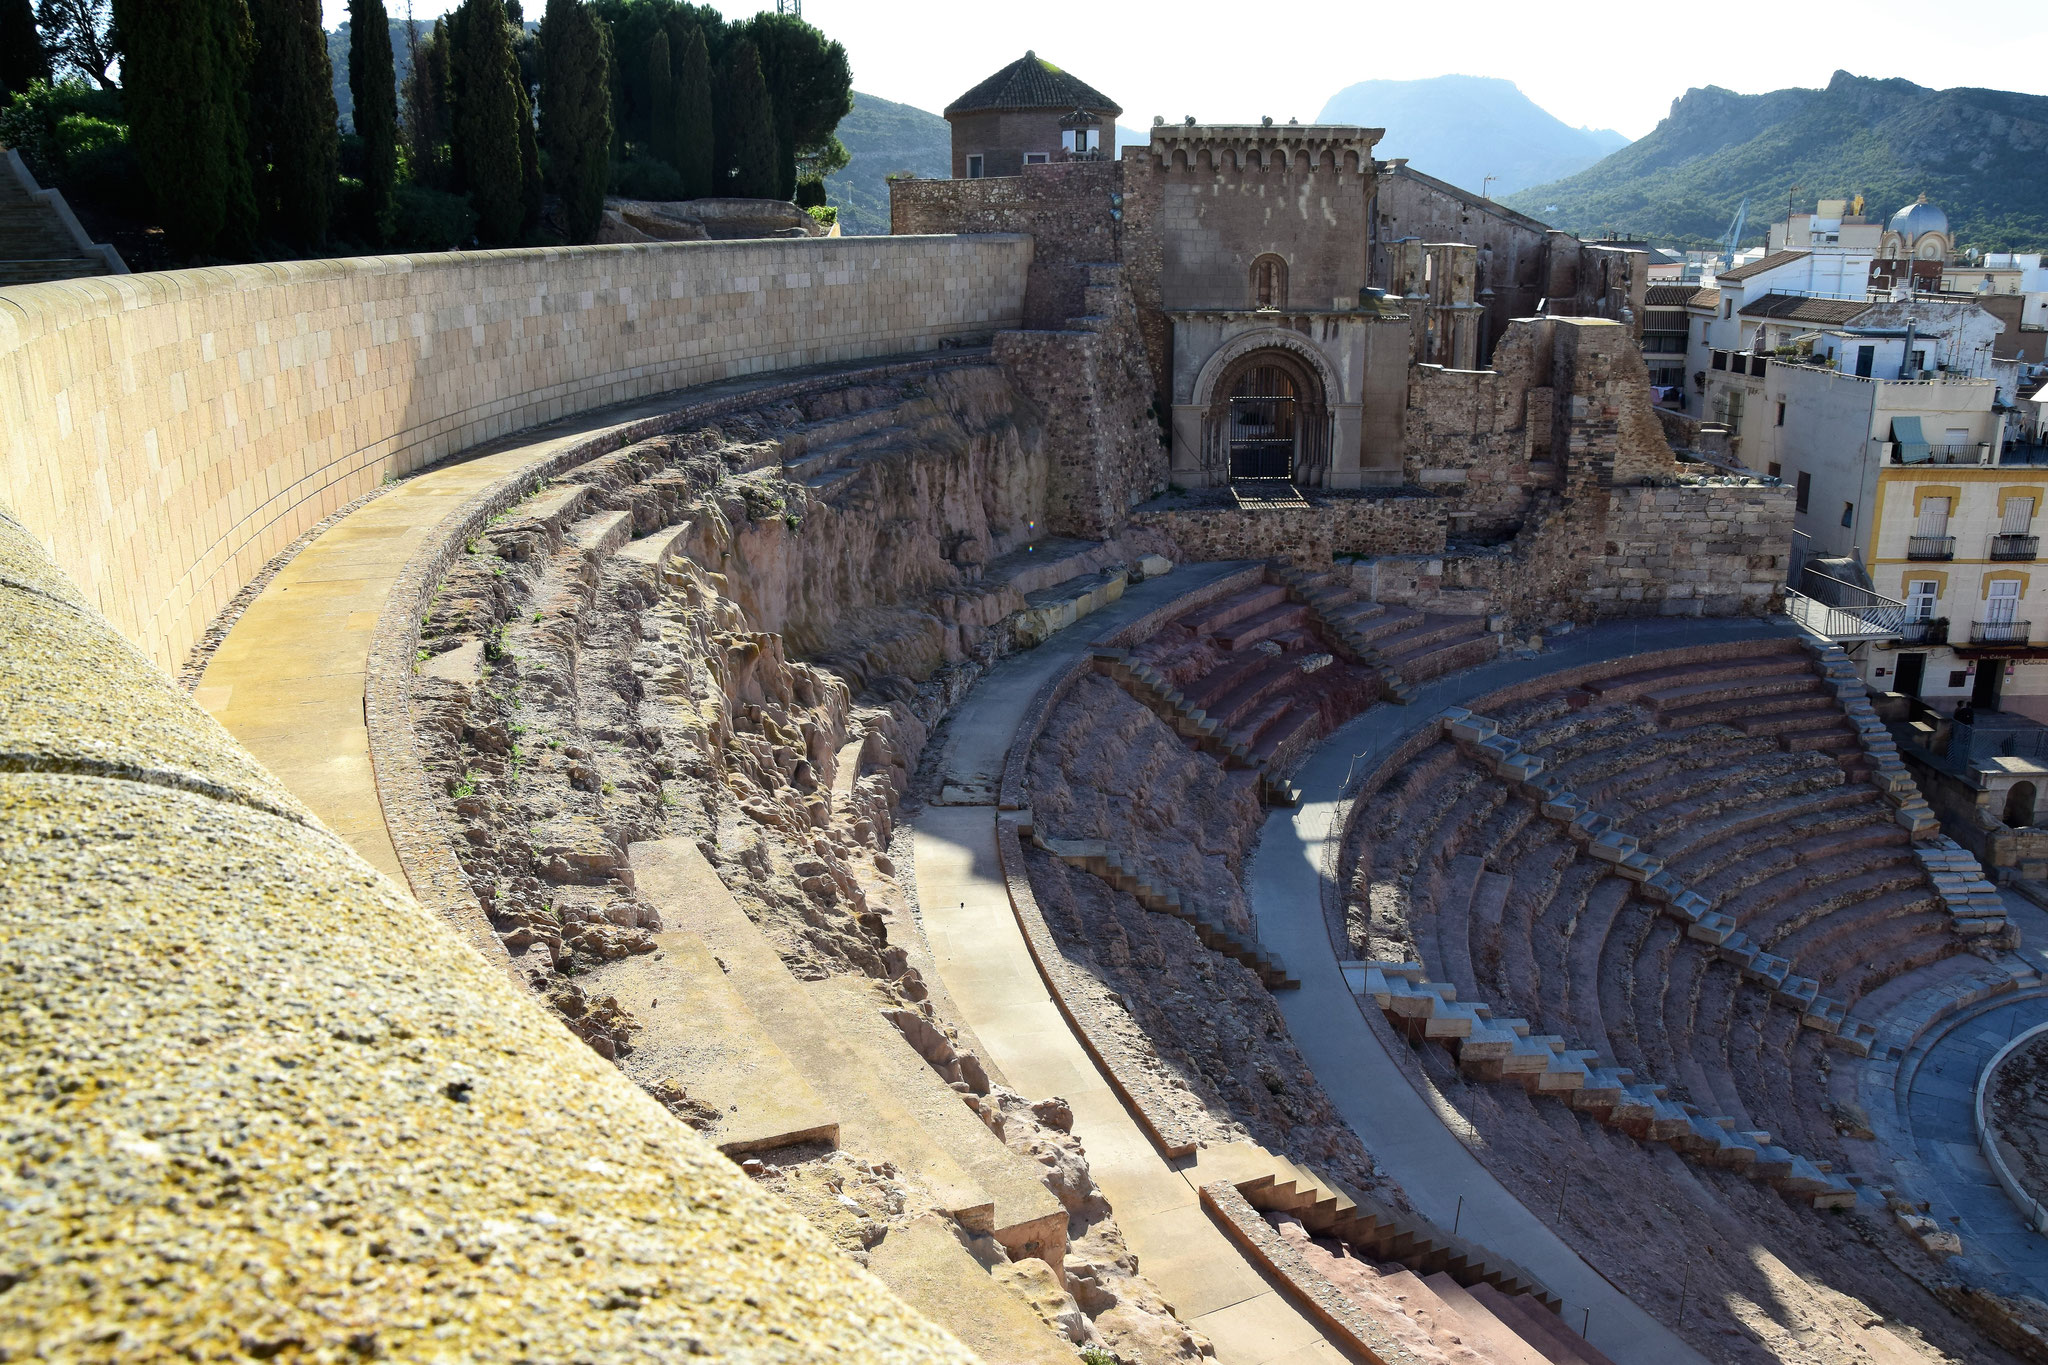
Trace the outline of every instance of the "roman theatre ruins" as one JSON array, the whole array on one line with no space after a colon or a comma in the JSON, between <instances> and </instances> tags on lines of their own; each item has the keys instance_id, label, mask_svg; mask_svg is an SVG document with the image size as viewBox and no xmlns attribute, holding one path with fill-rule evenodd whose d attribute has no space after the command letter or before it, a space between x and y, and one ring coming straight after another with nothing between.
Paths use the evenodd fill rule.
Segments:
<instances>
[{"instance_id":1,"label":"roman theatre ruins","mask_svg":"<svg viewBox=\"0 0 2048 1365\"><path fill-rule=\"evenodd\" d=\"M1971 857L1943 838L1840 651L1783 617L1792 492L1677 457L1652 409L1636 340L1642 257L1576 241L1372 155L1376 129L1171 125L1121 156L894 187L897 235L542 249L227 267L0 288L0 1356L12 1360L795 1360L1053 1362L1881 1361L2042 1359L2048 1268L2020 1201L1992 1181L1966 1094L2003 1042L2048 1017L2038 963Z\"/></svg>"}]
</instances>

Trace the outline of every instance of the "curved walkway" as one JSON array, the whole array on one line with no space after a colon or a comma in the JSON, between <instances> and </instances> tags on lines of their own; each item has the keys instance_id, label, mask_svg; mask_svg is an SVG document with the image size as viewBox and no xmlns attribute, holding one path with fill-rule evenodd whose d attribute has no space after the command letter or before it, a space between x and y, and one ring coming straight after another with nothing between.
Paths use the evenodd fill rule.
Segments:
<instances>
[{"instance_id":1,"label":"curved walkway","mask_svg":"<svg viewBox=\"0 0 2048 1365\"><path fill-rule=\"evenodd\" d=\"M194 699L360 855L404 888L410 884L385 820L372 763L365 705L372 642L382 613L402 573L447 518L477 494L582 443L681 408L811 379L887 366L905 357L882 358L777 371L667 393L578 415L491 442L417 475L338 522L303 548L247 607L218 646L194 691Z\"/></svg>"},{"instance_id":2,"label":"curved walkway","mask_svg":"<svg viewBox=\"0 0 2048 1365\"><path fill-rule=\"evenodd\" d=\"M1301 989L1276 996L1294 1039L1333 1104L1358 1134L1382 1170L1402 1186L1420 1213L1448 1227L1452 1223L1501 1255L1531 1268L1566 1301L1565 1322L1586 1321L1589 1342L1619 1362L1703 1361L1702 1357L1618 1290L1501 1185L1446 1123L1450 1116L1417 1090L1374 1033L1340 970L1323 911L1325 853L1344 833L1350 801L1346 786L1450 706L1556 671L1643 651L1784 633L1782 626L1750 620L1706 621L1688 619L1609 624L1573 633L1534 659L1502 659L1422 685L1407 708L1375 706L1332 735L1290 779L1304 794L1297 808L1272 811L1245 879L1262 942L1290 963Z\"/></svg>"},{"instance_id":3,"label":"curved walkway","mask_svg":"<svg viewBox=\"0 0 2048 1365\"><path fill-rule=\"evenodd\" d=\"M935 967L961 1018L1010 1085L1032 1097L1062 1096L1074 1111L1074 1133L1140 1267L1189 1325L1213 1341L1221 1365L1305 1365L1348 1358L1254 1269L1201 1208L1197 1188L1228 1153L1205 1154L1208 1163L1164 1160L1101 1075L1047 993L1013 914L998 860L994 804L928 806L911 821L920 913ZM1092 641L1241 564L1191 565L1134 587L1119 601L1037 647L1002 661L977 683L953 714L939 744L943 787L992 794L1000 780L1004 754L1040 687L1084 656Z\"/></svg>"},{"instance_id":4,"label":"curved walkway","mask_svg":"<svg viewBox=\"0 0 2048 1365\"><path fill-rule=\"evenodd\" d=\"M1964 1256L1991 1275L2013 1275L2026 1283L2027 1291L2048 1299L2048 1238L2030 1229L1996 1180L1981 1151L1974 1122L1975 1088L1985 1066L2009 1040L2048 1019L2048 992L2035 992L1988 1002L1945 1023L1936 1037L1916 1045L1917 1066L1911 1071L1909 1093L1903 1105L1923 1169L1935 1188L1921 1190L1938 1221L1951 1226L1961 1236Z\"/></svg>"}]
</instances>

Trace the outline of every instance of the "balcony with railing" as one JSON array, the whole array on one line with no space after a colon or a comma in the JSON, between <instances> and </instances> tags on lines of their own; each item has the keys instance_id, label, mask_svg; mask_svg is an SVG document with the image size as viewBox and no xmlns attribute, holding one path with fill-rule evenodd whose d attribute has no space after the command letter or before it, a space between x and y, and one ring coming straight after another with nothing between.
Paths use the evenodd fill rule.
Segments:
<instances>
[{"instance_id":1,"label":"balcony with railing","mask_svg":"<svg viewBox=\"0 0 2048 1365\"><path fill-rule=\"evenodd\" d=\"M1806 567L1799 578L1804 591L1786 587L1784 612L1795 622L1812 633L1837 643L1899 639L1908 626L1908 604Z\"/></svg>"},{"instance_id":2,"label":"balcony with railing","mask_svg":"<svg viewBox=\"0 0 2048 1365\"><path fill-rule=\"evenodd\" d=\"M2026 621L1978 621L1971 625L1971 644L1976 645L2025 645L2029 642L2031 625Z\"/></svg>"},{"instance_id":3,"label":"balcony with railing","mask_svg":"<svg viewBox=\"0 0 2048 1365\"><path fill-rule=\"evenodd\" d=\"M1897 637L1903 643L1926 645L1944 644L1948 641L1949 622L1946 617L1905 621Z\"/></svg>"},{"instance_id":4,"label":"balcony with railing","mask_svg":"<svg viewBox=\"0 0 2048 1365\"><path fill-rule=\"evenodd\" d=\"M2039 538L2031 535L1999 534L1992 536L1989 557L1993 561L2031 561L2037 559Z\"/></svg>"},{"instance_id":5,"label":"balcony with railing","mask_svg":"<svg viewBox=\"0 0 2048 1365\"><path fill-rule=\"evenodd\" d=\"M1954 536L1913 535L1908 538L1907 559L1915 561L1943 561L1952 560L1954 556Z\"/></svg>"}]
</instances>

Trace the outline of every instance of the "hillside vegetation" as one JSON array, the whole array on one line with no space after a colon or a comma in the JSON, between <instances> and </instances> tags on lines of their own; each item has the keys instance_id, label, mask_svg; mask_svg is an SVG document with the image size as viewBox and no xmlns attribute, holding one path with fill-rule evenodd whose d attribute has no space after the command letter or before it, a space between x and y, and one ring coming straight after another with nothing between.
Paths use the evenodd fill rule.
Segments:
<instances>
[{"instance_id":1,"label":"hillside vegetation","mask_svg":"<svg viewBox=\"0 0 2048 1365\"><path fill-rule=\"evenodd\" d=\"M1495 197L1575 173L1628 144L1620 132L1571 127L1536 105L1509 80L1448 74L1420 80L1367 80L1345 88L1326 102L1317 121L1385 128L1375 154L1383 159L1406 158L1419 170L1475 192L1485 191Z\"/></svg>"},{"instance_id":2,"label":"hillside vegetation","mask_svg":"<svg viewBox=\"0 0 2048 1365\"><path fill-rule=\"evenodd\" d=\"M948 178L951 173L950 127L942 117L904 104L894 103L855 91L853 110L838 124L837 135L850 154L847 166L826 179L828 202L838 208L841 231L849 235L886 235L890 230L889 199L886 177L891 173L908 171L925 178Z\"/></svg>"},{"instance_id":3,"label":"hillside vegetation","mask_svg":"<svg viewBox=\"0 0 2048 1365\"><path fill-rule=\"evenodd\" d=\"M1974 88L1934 91L1901 79L1875 80L1838 71L1825 89L1791 89L1746 96L1715 87L1689 90L1651 134L1575 175L1511 196L1505 201L1554 225L1588 235L1611 231L1676 244L1704 246L1720 241L1745 194L1751 201L1745 244L1761 243L1770 219L1783 216L1788 197L1809 207L1817 198L1866 196L1866 214L1885 218L1923 193L1947 210L1960 245L1999 250L2048 249L2048 177L2040 173L2048 146L2048 97Z\"/></svg>"}]
</instances>

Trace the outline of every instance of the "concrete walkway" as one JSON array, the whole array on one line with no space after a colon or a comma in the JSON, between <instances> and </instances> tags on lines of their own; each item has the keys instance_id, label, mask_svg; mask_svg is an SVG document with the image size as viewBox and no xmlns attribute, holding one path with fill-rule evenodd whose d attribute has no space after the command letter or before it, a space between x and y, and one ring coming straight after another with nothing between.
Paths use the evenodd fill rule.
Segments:
<instances>
[{"instance_id":1,"label":"concrete walkway","mask_svg":"<svg viewBox=\"0 0 2048 1365\"><path fill-rule=\"evenodd\" d=\"M1783 635L1787 628L1754 621L1659 620L1605 625L1569 634L1536 658L1503 658L1423 685L1409 707L1376 706L1331 736L1290 779L1304 794L1298 808L1272 810L1245 880L1263 943L1290 964L1302 988L1276 996L1297 1046L1333 1103L1387 1174L1400 1184L1419 1211L1448 1228L1456 1218L1461 1233L1529 1268L1566 1301L1564 1320L1573 1327L1586 1320L1590 1342L1619 1362L1701 1361L1702 1357L1608 1282L1492 1176L1449 1125L1455 1114L1433 1094L1420 1094L1374 1033L1342 976L1325 924L1323 863L1331 841L1342 839L1351 798L1345 784L1356 781L1442 710L1497 689L1578 665L1660 648Z\"/></svg>"},{"instance_id":2,"label":"concrete walkway","mask_svg":"<svg viewBox=\"0 0 2048 1365\"><path fill-rule=\"evenodd\" d=\"M963 1017L1011 1085L1034 1099L1057 1094L1069 1102L1094 1175L1142 1269L1190 1326L1212 1339L1221 1365L1305 1365L1348 1358L1248 1263L1199 1206L1196 1183L1205 1177L1189 1162L1170 1164L1160 1157L1088 1057L1047 994L1011 910L997 859L994 806L929 806L913 820L915 864L922 920L937 970ZM1071 627L1034 650L1006 659L981 680L954 713L940 742L944 781L951 786L994 789L1011 736L1039 688L1082 655L1092 641L1241 564L1195 565L1131 589L1120 602Z\"/></svg>"},{"instance_id":3,"label":"concrete walkway","mask_svg":"<svg viewBox=\"0 0 2048 1365\"><path fill-rule=\"evenodd\" d=\"M1933 1215L1960 1235L1965 1256L1980 1269L1995 1275L2010 1274L2025 1282L2025 1291L2048 1299L2048 1239L2031 1229L1996 1180L1979 1147L1974 1119L1976 1087L1986 1065L2008 1041L2048 1018L2048 995L2039 992L2014 998L1995 999L1940 1025L1938 1037L1915 1046L1921 1060L1912 1075L1906 1107L1922 1167L1937 1188L1917 1191L1930 1200Z\"/></svg>"}]
</instances>

